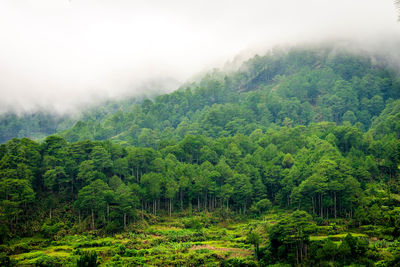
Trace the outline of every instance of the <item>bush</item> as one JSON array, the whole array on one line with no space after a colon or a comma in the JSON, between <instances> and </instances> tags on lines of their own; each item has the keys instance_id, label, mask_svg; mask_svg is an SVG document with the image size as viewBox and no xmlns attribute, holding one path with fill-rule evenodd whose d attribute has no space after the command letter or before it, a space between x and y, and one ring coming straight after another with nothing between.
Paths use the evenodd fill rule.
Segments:
<instances>
[{"instance_id":1,"label":"bush","mask_svg":"<svg viewBox=\"0 0 400 267\"><path fill-rule=\"evenodd\" d=\"M201 222L198 217L194 217L183 221L184 227L187 228L196 230L200 230L204 227L203 226Z\"/></svg>"},{"instance_id":2,"label":"bush","mask_svg":"<svg viewBox=\"0 0 400 267\"><path fill-rule=\"evenodd\" d=\"M24 243L19 243L10 247L10 251L14 254L19 254L28 252L32 249L28 244Z\"/></svg>"},{"instance_id":3,"label":"bush","mask_svg":"<svg viewBox=\"0 0 400 267\"><path fill-rule=\"evenodd\" d=\"M60 222L52 224L48 224L45 222L41 227L41 232L43 236L43 237L47 238L51 238L55 236L64 226L64 223Z\"/></svg>"},{"instance_id":4,"label":"bush","mask_svg":"<svg viewBox=\"0 0 400 267\"><path fill-rule=\"evenodd\" d=\"M120 232L123 230L123 226L117 221L110 221L112 222L108 222L105 228L106 233L111 234L119 233Z\"/></svg>"},{"instance_id":5,"label":"bush","mask_svg":"<svg viewBox=\"0 0 400 267\"><path fill-rule=\"evenodd\" d=\"M122 259L123 258L119 255L118 254L114 255L111 259L111 262L107 262L109 263L105 266L123 266Z\"/></svg>"},{"instance_id":6,"label":"bush","mask_svg":"<svg viewBox=\"0 0 400 267\"><path fill-rule=\"evenodd\" d=\"M253 204L250 209L251 212L256 214L260 214L264 212L269 210L271 207L271 202L267 199L263 199L259 201L258 202Z\"/></svg>"},{"instance_id":7,"label":"bush","mask_svg":"<svg viewBox=\"0 0 400 267\"><path fill-rule=\"evenodd\" d=\"M258 266L256 262L252 260L245 259L239 258L233 258L226 260L222 261L220 266L223 267L243 267L254 266L254 267Z\"/></svg>"},{"instance_id":8,"label":"bush","mask_svg":"<svg viewBox=\"0 0 400 267\"><path fill-rule=\"evenodd\" d=\"M7 253L11 252L11 251L8 245L0 245L0 254L3 253L7 254Z\"/></svg>"},{"instance_id":9,"label":"bush","mask_svg":"<svg viewBox=\"0 0 400 267\"><path fill-rule=\"evenodd\" d=\"M367 239L354 237L350 234L347 234L345 238L343 240L340 246L339 245L338 253L344 263L350 263L355 261L359 259L363 259L368 249L369 244Z\"/></svg>"},{"instance_id":10,"label":"bush","mask_svg":"<svg viewBox=\"0 0 400 267\"><path fill-rule=\"evenodd\" d=\"M92 267L97 266L99 265L97 253L94 251L90 252L82 252L80 256L77 261L77 266L80 267Z\"/></svg>"},{"instance_id":11,"label":"bush","mask_svg":"<svg viewBox=\"0 0 400 267\"><path fill-rule=\"evenodd\" d=\"M316 224L320 226L321 225L322 225L324 221L323 218L319 217L316 217L315 220Z\"/></svg>"},{"instance_id":12,"label":"bush","mask_svg":"<svg viewBox=\"0 0 400 267\"><path fill-rule=\"evenodd\" d=\"M117 250L117 254L121 256L124 255L124 254L126 250L126 246L122 244L120 244L119 246L118 244Z\"/></svg>"},{"instance_id":13,"label":"bush","mask_svg":"<svg viewBox=\"0 0 400 267\"><path fill-rule=\"evenodd\" d=\"M35 263L35 266L43 267L47 267L62 266L62 263L57 260L59 259L56 258L43 255L38 258Z\"/></svg>"},{"instance_id":14,"label":"bush","mask_svg":"<svg viewBox=\"0 0 400 267\"><path fill-rule=\"evenodd\" d=\"M1 223L3 224L0 224L0 244L2 244L7 241L10 237L10 231L8 227L5 223Z\"/></svg>"},{"instance_id":15,"label":"bush","mask_svg":"<svg viewBox=\"0 0 400 267\"><path fill-rule=\"evenodd\" d=\"M219 222L225 221L228 220L228 221L233 219L237 217L236 216L232 210L228 210L225 208L219 208L221 209L217 209L214 213L214 217L215 215L219 220Z\"/></svg>"},{"instance_id":16,"label":"bush","mask_svg":"<svg viewBox=\"0 0 400 267\"><path fill-rule=\"evenodd\" d=\"M0 266L7 267L16 266L16 264L14 260L9 257L9 256L4 253L0 253Z\"/></svg>"},{"instance_id":17,"label":"bush","mask_svg":"<svg viewBox=\"0 0 400 267\"><path fill-rule=\"evenodd\" d=\"M133 257L138 256L139 252L138 254L138 250L134 249L126 249L124 253L124 256L127 257Z\"/></svg>"}]
</instances>

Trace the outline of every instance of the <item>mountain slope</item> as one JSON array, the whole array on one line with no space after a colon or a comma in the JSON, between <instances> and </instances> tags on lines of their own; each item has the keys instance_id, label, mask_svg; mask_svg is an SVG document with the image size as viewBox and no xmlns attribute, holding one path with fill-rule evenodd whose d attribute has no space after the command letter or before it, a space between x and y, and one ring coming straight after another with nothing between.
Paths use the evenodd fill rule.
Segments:
<instances>
[{"instance_id":1,"label":"mountain slope","mask_svg":"<svg viewBox=\"0 0 400 267\"><path fill-rule=\"evenodd\" d=\"M210 137L229 136L238 133L249 134L256 129L266 129L284 125L307 125L312 122L331 121L340 124L344 121L357 124L360 129L368 130L374 117L379 115L387 103L400 97L400 82L396 75L381 61L374 60L370 56L355 54L324 47L326 48L295 48L288 51L271 52L264 56L255 56L243 64L238 71L227 73L215 71L204 76L200 81L183 86L175 92L159 96L152 100L147 99L139 104L134 104L128 112L119 111L96 121L81 121L71 128L59 134L69 141L74 141L87 139L100 140L111 139L118 142L134 145L156 147L167 140L180 140L187 134L203 134Z\"/></svg>"}]
</instances>

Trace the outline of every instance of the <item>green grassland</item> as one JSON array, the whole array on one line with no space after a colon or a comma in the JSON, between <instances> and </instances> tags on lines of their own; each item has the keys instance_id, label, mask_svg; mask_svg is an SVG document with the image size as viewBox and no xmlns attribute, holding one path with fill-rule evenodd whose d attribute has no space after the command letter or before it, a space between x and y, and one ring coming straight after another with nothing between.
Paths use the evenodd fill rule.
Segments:
<instances>
[{"instance_id":1,"label":"green grassland","mask_svg":"<svg viewBox=\"0 0 400 267\"><path fill-rule=\"evenodd\" d=\"M3 245L1 249L8 254L13 262L19 266L76 266L76 262L82 254L96 252L100 266L245 266L249 265L262 266L255 259L253 246L248 240L247 235L250 231L255 232L261 237L261 246L266 246L269 242L268 238L269 229L278 222L280 218L288 214L274 211L257 219L250 219L235 221L213 221L211 214L203 214L183 218L175 217L160 217L156 222L149 224L145 221L141 221L135 224L134 230L112 235L104 236L95 231L87 232L77 235L58 236L52 239L48 239L38 236L11 240L7 245ZM319 225L310 237L311 243L331 239L338 247L349 232L352 236L369 240L369 248L389 259L391 255L389 248L392 244L361 232L360 229L349 229L339 221L328 225Z\"/></svg>"},{"instance_id":2,"label":"green grassland","mask_svg":"<svg viewBox=\"0 0 400 267\"><path fill-rule=\"evenodd\" d=\"M55 240L50 240L39 237L25 238L12 240L6 249L11 253L11 258L15 260L18 265L35 265L40 261L54 262L63 265L75 266L75 263L81 252L97 251L102 266L129 265L158 266L162 265L177 266L196 266L200 265L217 266L224 259L236 258L253 259L253 253L252 246L246 242L246 229L249 223L233 223L227 227L222 224L211 225L206 227L186 228L180 218L162 218L158 223L151 225L141 224L135 231L123 233L105 237L96 236L95 232L89 232L83 235L68 235ZM256 225L262 221L254 221Z\"/></svg>"}]
</instances>

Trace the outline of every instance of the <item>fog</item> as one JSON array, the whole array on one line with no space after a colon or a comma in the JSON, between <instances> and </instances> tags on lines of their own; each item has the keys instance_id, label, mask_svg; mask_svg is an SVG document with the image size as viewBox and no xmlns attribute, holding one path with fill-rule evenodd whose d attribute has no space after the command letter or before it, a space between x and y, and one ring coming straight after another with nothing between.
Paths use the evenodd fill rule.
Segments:
<instances>
[{"instance_id":1,"label":"fog","mask_svg":"<svg viewBox=\"0 0 400 267\"><path fill-rule=\"evenodd\" d=\"M393 0L302 0L249 0L243 1L231 0L173 1L151 0L144 1L112 0L1 0L0 7L0 112L11 111L19 112L43 109L64 113L75 111L91 103L105 99L133 95L151 94L153 90L170 91L200 72L223 65L237 56L259 53L277 45L289 45L306 42L313 43L329 40L357 43L370 49L383 49L382 44L394 43L400 39L400 24L397 19L397 11ZM398 53L396 46L386 52ZM149 83L160 85L154 87L148 86Z\"/></svg>"}]
</instances>

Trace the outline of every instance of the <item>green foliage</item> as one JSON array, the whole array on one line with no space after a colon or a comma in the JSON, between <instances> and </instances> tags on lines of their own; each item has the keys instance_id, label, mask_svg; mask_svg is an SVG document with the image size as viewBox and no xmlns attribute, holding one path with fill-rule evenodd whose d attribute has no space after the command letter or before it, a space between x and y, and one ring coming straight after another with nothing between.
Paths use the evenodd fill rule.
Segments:
<instances>
[{"instance_id":1,"label":"green foliage","mask_svg":"<svg viewBox=\"0 0 400 267\"><path fill-rule=\"evenodd\" d=\"M254 254L256 259L258 259L259 250L259 246L261 242L261 238L260 235L253 231L251 231L247 234L246 238L247 242L251 243L254 247Z\"/></svg>"},{"instance_id":2,"label":"green foliage","mask_svg":"<svg viewBox=\"0 0 400 267\"><path fill-rule=\"evenodd\" d=\"M202 229L203 227L203 226L199 218L195 217L193 217L186 220L184 220L184 224L185 228L193 229L194 230L198 231Z\"/></svg>"},{"instance_id":3,"label":"green foliage","mask_svg":"<svg viewBox=\"0 0 400 267\"><path fill-rule=\"evenodd\" d=\"M10 238L11 234L9 229L7 225L5 224L1 224L0 227L0 244L2 244Z\"/></svg>"},{"instance_id":4,"label":"green foliage","mask_svg":"<svg viewBox=\"0 0 400 267\"><path fill-rule=\"evenodd\" d=\"M99 266L98 257L96 252L94 251L90 252L84 252L80 253L78 260L77 258L77 263L76 263L78 267L92 267Z\"/></svg>"},{"instance_id":5,"label":"green foliage","mask_svg":"<svg viewBox=\"0 0 400 267\"><path fill-rule=\"evenodd\" d=\"M52 266L50 267L57 266L62 266L62 263L59 262L57 258L46 256L40 256L36 261L34 265L34 266L43 267L47 267Z\"/></svg>"},{"instance_id":6,"label":"green foliage","mask_svg":"<svg viewBox=\"0 0 400 267\"><path fill-rule=\"evenodd\" d=\"M255 213L262 213L269 210L271 208L271 204L270 200L266 199L263 199L259 201L258 202L253 204L251 208L251 211Z\"/></svg>"},{"instance_id":7,"label":"green foliage","mask_svg":"<svg viewBox=\"0 0 400 267\"><path fill-rule=\"evenodd\" d=\"M57 234L64 226L64 223L60 222L56 223L51 223L45 222L41 227L41 231L42 235L46 238L50 238Z\"/></svg>"},{"instance_id":8,"label":"green foliage","mask_svg":"<svg viewBox=\"0 0 400 267\"><path fill-rule=\"evenodd\" d=\"M312 219L310 215L303 211L295 211L289 216L280 220L277 224L272 227L270 231L270 249L272 260L275 261L287 259L288 262L294 264L299 264L304 260L305 254L303 256L303 253L310 241L310 234L315 231L315 226L312 222Z\"/></svg>"},{"instance_id":9,"label":"green foliage","mask_svg":"<svg viewBox=\"0 0 400 267\"><path fill-rule=\"evenodd\" d=\"M9 257L9 256L4 253L0 253L0 266L9 267L16 266L16 262Z\"/></svg>"},{"instance_id":10,"label":"green foliage","mask_svg":"<svg viewBox=\"0 0 400 267\"><path fill-rule=\"evenodd\" d=\"M255 267L258 266L256 262L251 260L238 258L234 258L230 259L222 261L220 266L227 267L240 267L251 266Z\"/></svg>"}]
</instances>

